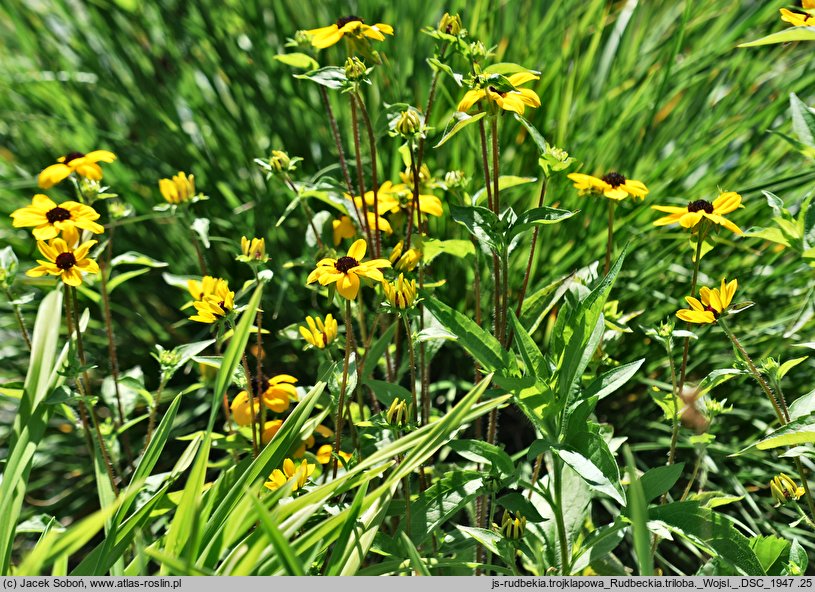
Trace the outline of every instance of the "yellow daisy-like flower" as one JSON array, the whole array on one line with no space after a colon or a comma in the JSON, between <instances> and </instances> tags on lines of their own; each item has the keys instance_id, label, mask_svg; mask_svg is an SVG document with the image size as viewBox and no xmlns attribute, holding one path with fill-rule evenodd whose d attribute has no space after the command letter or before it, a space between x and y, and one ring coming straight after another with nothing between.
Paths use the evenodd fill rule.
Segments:
<instances>
[{"instance_id":1,"label":"yellow daisy-like flower","mask_svg":"<svg viewBox=\"0 0 815 592\"><path fill-rule=\"evenodd\" d=\"M116 155L110 151L102 150L97 150L85 154L78 152L72 152L57 159L58 163L45 168L38 176L38 183L41 188L48 189L59 183L74 173L82 177L97 181L102 179L102 170L98 162L111 163L116 160Z\"/></svg>"},{"instance_id":2,"label":"yellow daisy-like flower","mask_svg":"<svg viewBox=\"0 0 815 592\"><path fill-rule=\"evenodd\" d=\"M35 194L30 205L16 210L11 215L14 227L34 227L33 234L36 239L43 241L57 237L60 233L67 244L73 246L79 241L79 232L77 228L90 231L95 234L100 234L104 232L103 226L94 221L101 216L92 207L73 201L67 201L58 205L44 194Z\"/></svg>"},{"instance_id":3,"label":"yellow daisy-like flower","mask_svg":"<svg viewBox=\"0 0 815 592\"><path fill-rule=\"evenodd\" d=\"M390 262L385 259L376 259L364 262L362 261L367 249L367 242L363 239L358 239L350 248L347 255L338 259L330 258L325 258L318 262L316 268L308 275L307 284L317 281L324 286L336 282L338 291L342 297L351 300L356 299L360 286L360 277L364 277L377 282L383 282L384 278L379 268L390 267Z\"/></svg>"},{"instance_id":4,"label":"yellow daisy-like flower","mask_svg":"<svg viewBox=\"0 0 815 592\"><path fill-rule=\"evenodd\" d=\"M234 307L234 292L229 289L226 280L216 278L212 278L214 282L207 282L207 276L203 278L202 287L203 296L193 303L197 313L188 319L204 323L214 323L225 317ZM208 289L212 288L212 292L205 292L204 285ZM188 288L192 292L193 287L188 284Z\"/></svg>"},{"instance_id":5,"label":"yellow daisy-like flower","mask_svg":"<svg viewBox=\"0 0 815 592\"><path fill-rule=\"evenodd\" d=\"M380 215L389 213L394 214L401 211L406 212L410 210L413 199L411 187L406 184L394 184L390 181L385 181L379 189L377 196L378 207ZM420 211L425 215L442 216L443 212L442 203L437 196L430 194L419 194L418 198ZM369 217L373 214L370 210L374 204L374 196L373 191L367 191L365 195L365 203L369 211ZM362 201L360 197L354 197L355 202L358 208L362 208Z\"/></svg>"},{"instance_id":6,"label":"yellow daisy-like flower","mask_svg":"<svg viewBox=\"0 0 815 592\"><path fill-rule=\"evenodd\" d=\"M781 16L781 20L790 23L793 27L808 26L815 26L815 16L809 14L805 12L795 12L782 8L780 10ZM803 6L806 8L815 8L815 3L811 6L807 6L806 1Z\"/></svg>"},{"instance_id":7,"label":"yellow daisy-like flower","mask_svg":"<svg viewBox=\"0 0 815 592\"><path fill-rule=\"evenodd\" d=\"M405 280L403 274L400 274L394 282L383 282L383 287L387 301L394 307L403 310L410 307L414 304L416 297L416 284L415 280Z\"/></svg>"},{"instance_id":8,"label":"yellow daisy-like flower","mask_svg":"<svg viewBox=\"0 0 815 592\"><path fill-rule=\"evenodd\" d=\"M26 275L33 277L40 277L46 274L60 276L64 283L71 286L78 286L82 284L82 273L89 273L97 274L100 270L96 262L88 257L89 250L98 242L94 240L87 241L72 249L62 238L55 238L47 243L43 241L38 241L38 249L47 260L37 260L40 265L26 272Z\"/></svg>"},{"instance_id":9,"label":"yellow daisy-like flower","mask_svg":"<svg viewBox=\"0 0 815 592\"><path fill-rule=\"evenodd\" d=\"M290 480L294 480L293 491L296 491L304 486L309 477L315 469L317 465L309 464L305 459L297 466L292 459L288 458L283 461L282 469L275 469L264 486L273 491L283 486Z\"/></svg>"},{"instance_id":10,"label":"yellow daisy-like flower","mask_svg":"<svg viewBox=\"0 0 815 592\"><path fill-rule=\"evenodd\" d=\"M337 335L338 328L338 324L331 314L327 314L324 321L319 317L314 317L308 316L306 320L308 327L300 326L299 331L302 337L311 345L319 349L323 349L328 345L333 342Z\"/></svg>"},{"instance_id":11,"label":"yellow daisy-like flower","mask_svg":"<svg viewBox=\"0 0 815 592\"><path fill-rule=\"evenodd\" d=\"M333 446L329 444L325 444L320 447L316 453L316 459L320 464L325 465L332 461ZM352 454L341 451L337 454L347 463L352 458Z\"/></svg>"},{"instance_id":12,"label":"yellow daisy-like flower","mask_svg":"<svg viewBox=\"0 0 815 592\"><path fill-rule=\"evenodd\" d=\"M204 300L208 295L212 295L226 287L227 284L225 280L211 276L204 276L201 281L190 279L187 283L188 291L194 300Z\"/></svg>"},{"instance_id":13,"label":"yellow daisy-like flower","mask_svg":"<svg viewBox=\"0 0 815 592\"><path fill-rule=\"evenodd\" d=\"M243 390L238 393L233 400L230 408L234 421L240 426L249 426L252 422L252 416L256 417L260 410L260 404L257 398L254 399L254 410L250 402L247 391Z\"/></svg>"},{"instance_id":14,"label":"yellow daisy-like flower","mask_svg":"<svg viewBox=\"0 0 815 592\"><path fill-rule=\"evenodd\" d=\"M275 436L282 426L284 420L276 419L277 420L267 421L265 424L261 436L261 440L264 445L271 441L274 436Z\"/></svg>"},{"instance_id":15,"label":"yellow daisy-like flower","mask_svg":"<svg viewBox=\"0 0 815 592\"><path fill-rule=\"evenodd\" d=\"M520 72L511 75L506 78L515 90L502 91L494 86L489 85L485 87L468 91L457 106L458 111L465 112L482 99L486 98L489 102L493 102L502 110L523 114L526 106L537 108L541 104L539 96L533 90L526 88L516 88L519 86L533 80L538 80L539 76L530 72Z\"/></svg>"},{"instance_id":16,"label":"yellow daisy-like flower","mask_svg":"<svg viewBox=\"0 0 815 592\"><path fill-rule=\"evenodd\" d=\"M676 316L689 323L704 324L714 323L729 306L735 293L738 283L735 279L728 283L722 279L720 288L711 289L706 287L700 288L700 297L701 301L691 296L685 298L691 308L678 310Z\"/></svg>"},{"instance_id":17,"label":"yellow daisy-like flower","mask_svg":"<svg viewBox=\"0 0 815 592\"><path fill-rule=\"evenodd\" d=\"M611 172L600 178L580 173L573 173L566 176L575 183L574 187L579 190L582 195L590 193L603 195L608 198L618 201L622 200L629 196L643 200L649 192L645 184L640 181L628 179L616 172Z\"/></svg>"},{"instance_id":18,"label":"yellow daisy-like flower","mask_svg":"<svg viewBox=\"0 0 815 592\"><path fill-rule=\"evenodd\" d=\"M732 222L723 217L741 207L741 196L734 192L723 192L711 203L705 200L697 200L689 203L686 208L673 206L650 206L655 210L670 214L655 221L653 225L660 226L678 222L682 226L686 228L695 227L704 218L724 227L737 234L742 234L741 229Z\"/></svg>"},{"instance_id":19,"label":"yellow daisy-like flower","mask_svg":"<svg viewBox=\"0 0 815 592\"><path fill-rule=\"evenodd\" d=\"M385 41L384 34L393 35L393 27L387 24L379 23L372 26L365 24L362 18L353 15L339 18L336 23L328 26L305 31L310 36L312 45L320 50L335 45L346 35L357 39L368 38L380 41Z\"/></svg>"},{"instance_id":20,"label":"yellow daisy-like flower","mask_svg":"<svg viewBox=\"0 0 815 592\"><path fill-rule=\"evenodd\" d=\"M196 196L196 192L194 175L188 175L180 171L171 179L163 178L159 180L159 188L162 195L167 202L171 204L178 204L186 202Z\"/></svg>"},{"instance_id":21,"label":"yellow daisy-like flower","mask_svg":"<svg viewBox=\"0 0 815 592\"><path fill-rule=\"evenodd\" d=\"M294 377L289 375L281 374L268 379L262 386L262 391L260 397L264 405L272 411L276 413L281 413L287 411L291 401L298 400L295 384L298 380Z\"/></svg>"}]
</instances>

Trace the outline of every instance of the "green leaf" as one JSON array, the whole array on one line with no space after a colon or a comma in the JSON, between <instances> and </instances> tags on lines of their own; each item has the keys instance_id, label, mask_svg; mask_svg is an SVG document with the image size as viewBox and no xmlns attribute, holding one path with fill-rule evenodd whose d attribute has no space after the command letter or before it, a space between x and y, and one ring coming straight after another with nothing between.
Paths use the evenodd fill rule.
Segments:
<instances>
[{"instance_id":1,"label":"green leaf","mask_svg":"<svg viewBox=\"0 0 815 592\"><path fill-rule=\"evenodd\" d=\"M517 368L514 356L502 348L497 339L479 326L470 318L456 311L432 296L424 296L425 308L447 329L456 335L458 343L487 371L495 371L500 370L511 371Z\"/></svg>"},{"instance_id":2,"label":"green leaf","mask_svg":"<svg viewBox=\"0 0 815 592\"><path fill-rule=\"evenodd\" d=\"M312 57L303 53L296 52L292 53L275 55L274 59L284 64L294 68L305 70L314 70L319 67L319 63Z\"/></svg>"},{"instance_id":3,"label":"green leaf","mask_svg":"<svg viewBox=\"0 0 815 592\"><path fill-rule=\"evenodd\" d=\"M517 113L513 113L514 118L521 123L527 130L538 148L540 154L543 155L547 153L548 149L548 144L544 137L537 129L534 125L521 115Z\"/></svg>"},{"instance_id":4,"label":"green leaf","mask_svg":"<svg viewBox=\"0 0 815 592\"><path fill-rule=\"evenodd\" d=\"M646 500L643 486L637 474L635 462L629 448L625 446L624 450L629 480L627 514L631 523L634 542L634 553L637 561L639 576L649 576L654 575L653 556L651 552L651 538L648 526L649 519L653 519Z\"/></svg>"},{"instance_id":5,"label":"green leaf","mask_svg":"<svg viewBox=\"0 0 815 592\"><path fill-rule=\"evenodd\" d=\"M520 215L514 223L510 227L505 240L509 242L517 235L531 228L535 225L542 225L555 224L574 216L577 212L568 210L546 207L541 207L529 210Z\"/></svg>"},{"instance_id":6,"label":"green leaf","mask_svg":"<svg viewBox=\"0 0 815 592\"><path fill-rule=\"evenodd\" d=\"M653 468L643 474L640 479L644 496L646 502L650 502L670 490L675 484L681 475L684 468L684 463L677 463Z\"/></svg>"},{"instance_id":7,"label":"green leaf","mask_svg":"<svg viewBox=\"0 0 815 592\"><path fill-rule=\"evenodd\" d=\"M478 440L453 440L447 445L463 457L473 462L486 464L497 470L502 477L511 476L515 471L515 467L513 462L509 455L502 449L497 446Z\"/></svg>"},{"instance_id":8,"label":"green leaf","mask_svg":"<svg viewBox=\"0 0 815 592\"><path fill-rule=\"evenodd\" d=\"M776 32L757 40L740 44L736 47L750 47L774 44L787 43L797 41L815 41L815 27L791 27L782 31Z\"/></svg>"},{"instance_id":9,"label":"green leaf","mask_svg":"<svg viewBox=\"0 0 815 592\"><path fill-rule=\"evenodd\" d=\"M478 121L487 115L485 111L472 116L462 112L455 112L451 121L455 122L451 128L449 123L444 134L439 142L433 148L438 148L443 145L459 132L468 126Z\"/></svg>"},{"instance_id":10,"label":"green leaf","mask_svg":"<svg viewBox=\"0 0 815 592\"><path fill-rule=\"evenodd\" d=\"M792 124L793 130L800 141L809 147L815 148L815 115L809 107L801 101L795 93L790 93L790 107L792 115ZM815 27L811 27L811 31L815 35Z\"/></svg>"},{"instance_id":11,"label":"green leaf","mask_svg":"<svg viewBox=\"0 0 815 592\"><path fill-rule=\"evenodd\" d=\"M738 453L738 455L754 447L760 450L767 450L780 447L791 446L802 444L815 443L815 414L811 414L795 420L777 429L763 439Z\"/></svg>"},{"instance_id":12,"label":"green leaf","mask_svg":"<svg viewBox=\"0 0 815 592\"><path fill-rule=\"evenodd\" d=\"M347 82L344 68L336 67L324 67L302 74L293 75L295 78L309 80L318 84L334 90L342 88Z\"/></svg>"},{"instance_id":13,"label":"green leaf","mask_svg":"<svg viewBox=\"0 0 815 592\"><path fill-rule=\"evenodd\" d=\"M486 67L482 70L483 74L498 74L506 76L521 72L526 73L528 72L537 75L541 74L539 71L531 70L518 64L509 62L499 62Z\"/></svg>"},{"instance_id":14,"label":"green leaf","mask_svg":"<svg viewBox=\"0 0 815 592\"><path fill-rule=\"evenodd\" d=\"M478 495L483 486L483 473L476 471L457 470L447 472L439 479L433 482L419 499L411 504L411 515L410 532L412 540L418 545L422 545L427 538L440 527L457 514L461 509Z\"/></svg>"},{"instance_id":15,"label":"green leaf","mask_svg":"<svg viewBox=\"0 0 815 592\"><path fill-rule=\"evenodd\" d=\"M348 516L343 525L338 540L343 541L350 541L355 540L357 523L367 491L368 485L367 481L361 484L356 493L350 508ZM325 575L330 576L335 576L339 575L347 560L348 555L353 549L354 545L336 545L333 550L324 570Z\"/></svg>"},{"instance_id":16,"label":"green leaf","mask_svg":"<svg viewBox=\"0 0 815 592\"><path fill-rule=\"evenodd\" d=\"M425 576L429 576L431 575L415 546L408 535L403 531L401 531L401 541L404 549L405 549L413 567L416 571L418 575Z\"/></svg>"},{"instance_id":17,"label":"green leaf","mask_svg":"<svg viewBox=\"0 0 815 592\"><path fill-rule=\"evenodd\" d=\"M788 557L791 544L789 541L775 536L758 536L750 539L750 545L756 556L760 562L765 573L769 575L781 575L781 572L785 558Z\"/></svg>"},{"instance_id":18,"label":"green leaf","mask_svg":"<svg viewBox=\"0 0 815 592\"><path fill-rule=\"evenodd\" d=\"M422 244L423 261L426 266L440 254L446 254L458 258L462 258L475 254L475 249L473 244L470 240L455 239L445 240L425 239Z\"/></svg>"},{"instance_id":19,"label":"green leaf","mask_svg":"<svg viewBox=\"0 0 815 592\"><path fill-rule=\"evenodd\" d=\"M254 507L259 520L259 524L284 566L286 571L286 575L299 576L305 576L306 573L303 565L284 536L282 534L267 509L257 498L253 492L247 491L245 497L249 499Z\"/></svg>"},{"instance_id":20,"label":"green leaf","mask_svg":"<svg viewBox=\"0 0 815 592\"><path fill-rule=\"evenodd\" d=\"M520 321L530 334L535 333L543 319L548 315L557 303L567 292L573 280L573 274L562 277L539 289L525 299L521 311Z\"/></svg>"},{"instance_id":21,"label":"green leaf","mask_svg":"<svg viewBox=\"0 0 815 592\"><path fill-rule=\"evenodd\" d=\"M542 522L545 520L540 514L533 504L526 496L519 492L512 492L502 496L496 500L496 505L504 508L512 512L519 512L531 522Z\"/></svg>"},{"instance_id":22,"label":"green leaf","mask_svg":"<svg viewBox=\"0 0 815 592\"><path fill-rule=\"evenodd\" d=\"M791 403L789 407L790 416L792 420L795 420L813 413L815 413L815 390L813 390L808 393L800 397Z\"/></svg>"},{"instance_id":23,"label":"green leaf","mask_svg":"<svg viewBox=\"0 0 815 592\"><path fill-rule=\"evenodd\" d=\"M619 503L624 504L625 502L621 494L614 486L611 481L598 467L594 462L579 452L575 450L560 448L552 448L552 452L558 456L563 462L571 468L588 484L590 488L600 493L607 495Z\"/></svg>"},{"instance_id":24,"label":"green leaf","mask_svg":"<svg viewBox=\"0 0 815 592\"><path fill-rule=\"evenodd\" d=\"M468 230L479 242L484 247L496 253L502 250L504 243L504 237L498 217L489 209L479 206L466 206L450 205L451 218L460 224L464 225Z\"/></svg>"},{"instance_id":25,"label":"green leaf","mask_svg":"<svg viewBox=\"0 0 815 592\"><path fill-rule=\"evenodd\" d=\"M111 260L110 267L116 267L120 265L137 265L145 267L156 268L166 267L169 265L165 262L159 261L141 253L134 251L129 251L116 256Z\"/></svg>"},{"instance_id":26,"label":"green leaf","mask_svg":"<svg viewBox=\"0 0 815 592\"><path fill-rule=\"evenodd\" d=\"M508 175L501 175L499 178L499 190L502 192L508 189L527 184L537 182L537 177L523 177ZM474 206L486 199L487 195L486 187L481 187L471 198L472 205Z\"/></svg>"},{"instance_id":27,"label":"green leaf","mask_svg":"<svg viewBox=\"0 0 815 592\"><path fill-rule=\"evenodd\" d=\"M495 555L502 555L497 545L504 540L501 535L490 530L479 528L460 526L462 525L456 525L457 529L467 536L483 546Z\"/></svg>"},{"instance_id":28,"label":"green leaf","mask_svg":"<svg viewBox=\"0 0 815 592\"><path fill-rule=\"evenodd\" d=\"M514 342L523 360L526 374L532 376L538 380L542 379L548 374L546 371L546 363L542 353L537 345L517 318L511 308L508 312L513 331L515 336Z\"/></svg>"},{"instance_id":29,"label":"green leaf","mask_svg":"<svg viewBox=\"0 0 815 592\"><path fill-rule=\"evenodd\" d=\"M605 372L595 379L582 393L582 398L588 398L593 396L597 396L598 400L604 398L618 389L633 377L645 361L645 358L615 367Z\"/></svg>"}]
</instances>

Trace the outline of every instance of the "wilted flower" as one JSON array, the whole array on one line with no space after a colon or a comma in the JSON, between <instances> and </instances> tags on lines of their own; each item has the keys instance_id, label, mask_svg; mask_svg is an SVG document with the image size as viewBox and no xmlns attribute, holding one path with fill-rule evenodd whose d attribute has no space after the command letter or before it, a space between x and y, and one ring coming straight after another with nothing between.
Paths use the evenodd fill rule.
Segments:
<instances>
[{"instance_id":1,"label":"wilted flower","mask_svg":"<svg viewBox=\"0 0 815 592\"><path fill-rule=\"evenodd\" d=\"M252 238L251 240L242 235L241 244L242 255L237 258L239 261L253 263L265 263L268 259L265 248L265 239Z\"/></svg>"},{"instance_id":2,"label":"wilted flower","mask_svg":"<svg viewBox=\"0 0 815 592\"><path fill-rule=\"evenodd\" d=\"M422 122L420 116L414 109L409 109L402 111L394 125L394 130L399 134L405 138L410 138L420 133L422 128Z\"/></svg>"},{"instance_id":3,"label":"wilted flower","mask_svg":"<svg viewBox=\"0 0 815 592\"><path fill-rule=\"evenodd\" d=\"M358 81L363 79L367 74L367 69L363 61L355 56L346 59L344 67L345 74L347 79L353 81Z\"/></svg>"},{"instance_id":4,"label":"wilted flower","mask_svg":"<svg viewBox=\"0 0 815 592\"><path fill-rule=\"evenodd\" d=\"M462 22L458 14L450 15L449 13L445 12L438 24L438 30L441 32L456 36L463 30Z\"/></svg>"},{"instance_id":5,"label":"wilted flower","mask_svg":"<svg viewBox=\"0 0 815 592\"><path fill-rule=\"evenodd\" d=\"M797 500L805 494L805 489L792 480L788 475L782 473L774 477L770 483L770 487L773 498L777 501L776 505L783 505L790 501Z\"/></svg>"},{"instance_id":6,"label":"wilted flower","mask_svg":"<svg viewBox=\"0 0 815 592\"><path fill-rule=\"evenodd\" d=\"M454 170L446 172L444 179L445 186L449 189L462 188L467 184L469 180L463 170Z\"/></svg>"},{"instance_id":7,"label":"wilted flower","mask_svg":"<svg viewBox=\"0 0 815 592\"><path fill-rule=\"evenodd\" d=\"M212 280L207 287L207 290L211 289L211 292L202 289L202 297L193 303L197 313L188 319L199 322L212 324L226 317L231 312L234 307L234 292L229 290L227 281L219 278L209 278ZM208 281L206 276L204 282Z\"/></svg>"}]
</instances>

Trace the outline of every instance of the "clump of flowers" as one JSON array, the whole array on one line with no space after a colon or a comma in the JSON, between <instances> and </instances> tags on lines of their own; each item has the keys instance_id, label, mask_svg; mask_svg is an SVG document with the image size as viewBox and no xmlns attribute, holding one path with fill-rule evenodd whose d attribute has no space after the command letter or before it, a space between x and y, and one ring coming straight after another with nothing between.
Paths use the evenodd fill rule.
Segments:
<instances>
[{"instance_id":1,"label":"clump of flowers","mask_svg":"<svg viewBox=\"0 0 815 592\"><path fill-rule=\"evenodd\" d=\"M227 280L219 278L209 278L209 282L206 275L202 282L198 299L192 303L196 310L196 314L189 317L190 320L210 324L215 323L225 318L234 308L234 292L229 289ZM191 293L196 286L188 284Z\"/></svg>"},{"instance_id":2,"label":"clump of flowers","mask_svg":"<svg viewBox=\"0 0 815 592\"><path fill-rule=\"evenodd\" d=\"M388 303L393 307L399 310L404 310L411 307L415 302L417 293L415 280L405 280L404 275L400 273L397 279L392 282L383 282L383 288Z\"/></svg>"}]
</instances>

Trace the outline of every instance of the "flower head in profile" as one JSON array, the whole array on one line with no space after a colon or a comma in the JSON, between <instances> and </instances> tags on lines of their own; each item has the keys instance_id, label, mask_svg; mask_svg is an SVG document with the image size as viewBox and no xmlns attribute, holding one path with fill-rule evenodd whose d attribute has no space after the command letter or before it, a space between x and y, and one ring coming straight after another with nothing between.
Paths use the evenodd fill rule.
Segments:
<instances>
[{"instance_id":1,"label":"flower head in profile","mask_svg":"<svg viewBox=\"0 0 815 592\"><path fill-rule=\"evenodd\" d=\"M789 23L794 27L799 27L806 26L810 27L815 26L815 16L805 11L792 11L784 8L780 9L781 20ZM810 9L815 8L815 3L810 1L804 0L803 5L803 9Z\"/></svg>"},{"instance_id":2,"label":"flower head in profile","mask_svg":"<svg viewBox=\"0 0 815 592\"><path fill-rule=\"evenodd\" d=\"M229 290L227 281L219 278L212 278L215 282L207 282L206 276L202 284L206 283L208 292L202 288L202 297L192 303L196 310L195 315L189 317L190 320L210 324L215 323L226 317L234 309L234 292Z\"/></svg>"},{"instance_id":3,"label":"flower head in profile","mask_svg":"<svg viewBox=\"0 0 815 592\"><path fill-rule=\"evenodd\" d=\"M179 172L170 179L164 178L159 180L159 188L162 195L169 204L177 205L197 198L194 175L188 175L183 172Z\"/></svg>"},{"instance_id":4,"label":"flower head in profile","mask_svg":"<svg viewBox=\"0 0 815 592\"><path fill-rule=\"evenodd\" d=\"M97 150L85 154L78 152L72 152L57 159L57 163L47 167L38 175L38 183L41 188L48 189L59 183L74 173L78 176L97 181L102 179L102 170L98 162L111 163L117 159L115 154L105 150Z\"/></svg>"},{"instance_id":5,"label":"flower head in profile","mask_svg":"<svg viewBox=\"0 0 815 592\"><path fill-rule=\"evenodd\" d=\"M72 201L67 201L58 205L44 194L36 194L33 198L31 204L15 211L11 215L14 227L34 227L32 232L36 239L44 241L57 237L60 233L67 244L73 246L79 241L79 229L86 230L95 234L100 234L104 232L104 228L95 221L101 216L92 207Z\"/></svg>"},{"instance_id":6,"label":"flower head in profile","mask_svg":"<svg viewBox=\"0 0 815 592\"><path fill-rule=\"evenodd\" d=\"M416 299L416 284L415 280L405 280L404 275L400 274L394 282L383 282L383 287L387 301L393 307L400 310L404 310L413 306Z\"/></svg>"},{"instance_id":7,"label":"flower head in profile","mask_svg":"<svg viewBox=\"0 0 815 592\"><path fill-rule=\"evenodd\" d=\"M721 315L725 312L732 302L738 283L735 279L727 284L723 278L720 288L713 288L701 287L699 300L689 295L686 299L691 308L678 310L676 316L689 323L702 324L708 324L716 322Z\"/></svg>"},{"instance_id":8,"label":"flower head in profile","mask_svg":"<svg viewBox=\"0 0 815 592\"><path fill-rule=\"evenodd\" d=\"M412 271L420 264L422 257L422 251L416 247L412 247L405 252L403 241L399 241L394 247L389 258L390 261L397 271Z\"/></svg>"},{"instance_id":9,"label":"flower head in profile","mask_svg":"<svg viewBox=\"0 0 815 592\"><path fill-rule=\"evenodd\" d=\"M264 425L261 435L261 441L264 445L269 443L275 436L282 426L284 420L278 419L274 419L276 420L267 421Z\"/></svg>"},{"instance_id":10,"label":"flower head in profile","mask_svg":"<svg viewBox=\"0 0 815 592\"><path fill-rule=\"evenodd\" d=\"M329 444L323 444L317 451L315 455L318 462L323 465L327 464L332 461L333 446ZM337 455L347 463L352 458L352 454L341 451L340 450Z\"/></svg>"},{"instance_id":11,"label":"flower head in profile","mask_svg":"<svg viewBox=\"0 0 815 592\"><path fill-rule=\"evenodd\" d=\"M338 324L331 314L327 314L324 321L319 317L314 317L308 316L306 320L308 327L300 326L299 331L302 337L311 345L319 349L323 349L336 339L338 328Z\"/></svg>"},{"instance_id":12,"label":"flower head in profile","mask_svg":"<svg viewBox=\"0 0 815 592\"><path fill-rule=\"evenodd\" d=\"M356 228L353 223L353 222L349 216L341 216L340 219L336 219L332 221L333 233L333 241L335 246L338 246L343 239L353 238L356 234Z\"/></svg>"},{"instance_id":13,"label":"flower head in profile","mask_svg":"<svg viewBox=\"0 0 815 592\"><path fill-rule=\"evenodd\" d=\"M260 410L260 403L258 399L254 398L251 405L247 391L243 390L238 393L233 400L230 409L233 419L238 425L243 427L248 426L252 423L252 418L257 416Z\"/></svg>"},{"instance_id":14,"label":"flower head in profile","mask_svg":"<svg viewBox=\"0 0 815 592\"><path fill-rule=\"evenodd\" d=\"M486 77L480 88L469 90L457 106L457 111L466 112L479 101L486 98L488 102L494 104L501 110L515 112L522 115L526 106L536 108L541 105L539 96L532 89L516 87L531 81L540 79L538 75L529 71L515 73L507 77L499 75L491 75Z\"/></svg>"},{"instance_id":15,"label":"flower head in profile","mask_svg":"<svg viewBox=\"0 0 815 592\"><path fill-rule=\"evenodd\" d=\"M282 469L275 469L264 486L273 491L283 486L289 481L293 480L293 491L296 491L304 486L309 477L315 469L317 465L309 464L305 459L297 466L292 459L288 458L283 461Z\"/></svg>"},{"instance_id":16,"label":"flower head in profile","mask_svg":"<svg viewBox=\"0 0 815 592\"><path fill-rule=\"evenodd\" d=\"M267 408L276 413L281 413L287 411L291 401L296 401L298 397L296 389L294 385L297 381L295 377L285 374L281 374L268 379L263 378L259 381L253 380L253 387L263 403Z\"/></svg>"},{"instance_id":17,"label":"flower head in profile","mask_svg":"<svg viewBox=\"0 0 815 592\"><path fill-rule=\"evenodd\" d=\"M506 510L502 516L501 532L507 540L519 540L524 536L526 524L526 519L520 512L516 512L514 515Z\"/></svg>"},{"instance_id":18,"label":"flower head in profile","mask_svg":"<svg viewBox=\"0 0 815 592\"><path fill-rule=\"evenodd\" d=\"M260 239L256 238L249 239L242 235L241 244L241 255L237 257L238 261L250 263L265 263L268 259L265 246L265 239L261 238Z\"/></svg>"},{"instance_id":19,"label":"flower head in profile","mask_svg":"<svg viewBox=\"0 0 815 592\"><path fill-rule=\"evenodd\" d=\"M100 271L96 262L88 257L89 251L98 241L92 240L87 241L76 247L69 246L63 238L55 238L47 243L43 241L38 241L38 249L46 260L37 260L40 265L27 271L26 275L33 277L40 277L47 274L59 276L65 284L76 287L82 284L82 273L89 273L95 274Z\"/></svg>"},{"instance_id":20,"label":"flower head in profile","mask_svg":"<svg viewBox=\"0 0 815 592\"><path fill-rule=\"evenodd\" d=\"M736 192L723 192L711 203L705 200L698 200L688 203L687 207L665 206L650 206L655 210L670 214L655 221L654 225L661 226L678 222L682 227L692 228L698 225L704 218L716 224L720 225L737 234L742 234L741 229L724 216L741 207L742 197Z\"/></svg>"},{"instance_id":21,"label":"flower head in profile","mask_svg":"<svg viewBox=\"0 0 815 592\"><path fill-rule=\"evenodd\" d=\"M626 178L618 172L611 172L600 178L580 173L572 173L566 176L574 182L574 187L579 190L581 194L597 194L616 201L620 201L628 197L643 199L650 192L643 182Z\"/></svg>"},{"instance_id":22,"label":"flower head in profile","mask_svg":"<svg viewBox=\"0 0 815 592\"><path fill-rule=\"evenodd\" d=\"M321 49L335 45L346 35L355 40L370 39L381 41L385 40L384 34L393 35L393 27L387 24L379 23L372 25L366 25L361 17L351 15L337 19L337 23L324 27L308 30L307 33L310 37L312 45L316 48Z\"/></svg>"},{"instance_id":23,"label":"flower head in profile","mask_svg":"<svg viewBox=\"0 0 815 592\"><path fill-rule=\"evenodd\" d=\"M411 187L404 183L394 184L390 181L384 181L377 193L377 203L380 215L389 214L395 214L401 212L409 212L412 207L413 195ZM419 209L423 215L442 216L443 212L441 199L432 194L424 194L420 193L418 197ZM374 205L374 191L367 191L364 197L365 205L368 209L369 219L373 214L372 209ZM355 202L358 208L362 208L362 199L355 197ZM380 230L383 228L380 223Z\"/></svg>"},{"instance_id":24,"label":"flower head in profile","mask_svg":"<svg viewBox=\"0 0 815 592\"><path fill-rule=\"evenodd\" d=\"M785 504L791 501L796 501L805 494L805 489L797 484L794 480L784 473L775 476L770 483L770 488L773 498L777 501L776 506Z\"/></svg>"},{"instance_id":25,"label":"flower head in profile","mask_svg":"<svg viewBox=\"0 0 815 592\"><path fill-rule=\"evenodd\" d=\"M361 277L367 278L377 282L383 282L384 278L379 268L390 267L390 262L385 259L378 259L362 262L367 249L367 242L363 239L358 239L350 248L346 255L337 259L331 258L325 258L319 261L316 268L308 275L307 284L318 282L323 286L336 283L338 291L342 297L351 300L355 299L359 290Z\"/></svg>"},{"instance_id":26,"label":"flower head in profile","mask_svg":"<svg viewBox=\"0 0 815 592\"><path fill-rule=\"evenodd\" d=\"M190 294L194 300L204 300L207 296L215 294L228 286L226 280L210 276L204 276L200 281L193 279L188 280L187 287Z\"/></svg>"}]
</instances>

